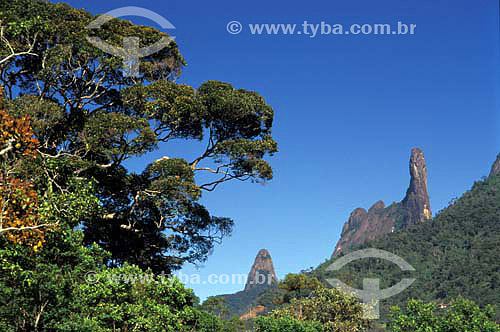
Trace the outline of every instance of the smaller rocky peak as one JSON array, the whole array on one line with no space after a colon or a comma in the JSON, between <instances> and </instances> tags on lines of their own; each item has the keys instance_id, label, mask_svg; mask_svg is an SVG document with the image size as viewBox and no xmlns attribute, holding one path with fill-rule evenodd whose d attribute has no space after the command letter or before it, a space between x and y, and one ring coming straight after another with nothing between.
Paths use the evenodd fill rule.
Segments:
<instances>
[{"instance_id":1,"label":"smaller rocky peak","mask_svg":"<svg viewBox=\"0 0 500 332\"><path fill-rule=\"evenodd\" d=\"M342 230L342 234L346 233L347 232L351 229L356 227L360 222L367 214L367 211L363 208L356 208L356 209L352 211L347 222L344 225Z\"/></svg>"},{"instance_id":2,"label":"smaller rocky peak","mask_svg":"<svg viewBox=\"0 0 500 332\"><path fill-rule=\"evenodd\" d=\"M491 177L495 176L500 174L500 153L497 157L497 158L491 169L491 171L489 175Z\"/></svg>"},{"instance_id":3,"label":"smaller rocky peak","mask_svg":"<svg viewBox=\"0 0 500 332\"><path fill-rule=\"evenodd\" d=\"M372 213L377 211L382 210L385 208L385 205L383 201L381 200L379 200L369 208L368 213Z\"/></svg>"},{"instance_id":4,"label":"smaller rocky peak","mask_svg":"<svg viewBox=\"0 0 500 332\"><path fill-rule=\"evenodd\" d=\"M356 208L356 209L352 211L350 217L356 217L361 216L367 214L367 211L363 208Z\"/></svg>"},{"instance_id":5,"label":"smaller rocky peak","mask_svg":"<svg viewBox=\"0 0 500 332\"><path fill-rule=\"evenodd\" d=\"M258 287L267 286L274 284L278 281L275 271L271 255L267 249L260 249L257 255L249 273L245 287L245 291Z\"/></svg>"}]
</instances>

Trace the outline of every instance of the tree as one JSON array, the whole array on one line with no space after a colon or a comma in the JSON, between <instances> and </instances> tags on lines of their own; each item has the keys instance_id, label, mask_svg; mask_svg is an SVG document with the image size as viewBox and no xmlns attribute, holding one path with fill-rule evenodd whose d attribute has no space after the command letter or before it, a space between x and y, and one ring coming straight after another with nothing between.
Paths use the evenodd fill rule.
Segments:
<instances>
[{"instance_id":1,"label":"tree","mask_svg":"<svg viewBox=\"0 0 500 332\"><path fill-rule=\"evenodd\" d=\"M126 264L119 268L109 268L105 264L109 254L96 245L89 247L83 246L83 235L81 231L76 231L66 227L56 232L47 233L47 242L36 255L29 254L29 248L0 238L0 331L9 332L53 331L76 332L98 332L131 331L151 332L158 331L183 331L214 332L223 331L223 323L214 315L197 308L197 299L191 290L186 288L175 278L165 278L153 275L151 270L142 270L136 266Z\"/></svg>"},{"instance_id":2,"label":"tree","mask_svg":"<svg viewBox=\"0 0 500 332\"><path fill-rule=\"evenodd\" d=\"M140 77L124 77L122 67L122 59L105 53L88 43L87 36L96 36L118 46L123 36L139 36L143 47L167 35L158 30L115 19L96 31L85 28L95 17L86 11L44 1L15 0L0 3L0 86L4 87L0 94L0 118L0 330L9 332L46 331L227 331L239 325L235 320L225 324L214 315L201 310L194 295L177 281L163 284L153 273L179 268L183 263L203 261L216 243L231 233L232 219L212 216L199 201L203 193L213 191L223 183L236 180L266 181L272 179L272 169L264 159L278 150L271 134L273 110L257 92L235 89L228 83L209 81L196 88L174 83L185 63L175 43L142 60ZM199 155L167 155L151 162L138 172L131 172L123 165L127 161L167 147L172 140L189 141L199 144ZM108 277L117 273L152 275L149 283L116 283ZM100 278L98 283L85 283L85 275L92 271Z\"/></svg>"},{"instance_id":3,"label":"tree","mask_svg":"<svg viewBox=\"0 0 500 332\"><path fill-rule=\"evenodd\" d=\"M319 286L307 298L293 298L289 304L273 311L269 316L278 320L279 327L283 323L293 325L295 321L314 322L320 323L321 327L321 331L330 332L352 332L365 331L369 324L368 320L363 318L363 309L360 303L353 297L347 295L336 289ZM265 320L269 323L271 321Z\"/></svg>"},{"instance_id":4,"label":"tree","mask_svg":"<svg viewBox=\"0 0 500 332\"><path fill-rule=\"evenodd\" d=\"M175 83L185 63L176 43L172 42L162 50L140 60L140 77L127 77L123 74L121 58L105 53L88 42L86 37L95 36L118 47L125 36L138 36L145 47L168 35L153 28L135 25L127 21L114 19L98 29L85 29L95 17L85 11L72 8L65 4L55 4L25 0L13 0L0 3L0 84L5 87L9 114L21 118L29 115L34 136L39 143L37 161L22 167L38 178L32 180L37 193L49 186L59 195L66 195L76 181L94 183L101 214L77 221L84 229L86 245L96 243L111 253L109 266L119 266L126 262L166 272L179 268L186 262L196 263L204 260L217 242L230 234L233 224L232 219L212 216L199 201L203 193L213 191L223 183L238 180L266 181L272 179L272 169L264 158L277 152L277 145L271 135L273 110L258 93L234 88L231 84L217 81L207 81L197 88ZM197 156L180 156L166 155L148 164L142 172L133 173L124 166L124 162L155 151L167 151L169 143L176 140L197 142L201 150Z\"/></svg>"},{"instance_id":5,"label":"tree","mask_svg":"<svg viewBox=\"0 0 500 332\"><path fill-rule=\"evenodd\" d=\"M57 173L60 163L56 161L42 157L39 151L39 142L36 138L32 126L32 118L28 115L13 117L5 108L5 101L3 97L3 90L0 86L0 234L12 242L29 246L36 252L45 242L46 233L54 229L61 224L73 227L86 219L91 219L89 211L97 209L98 201L94 194L93 181L82 181L82 179L68 179L66 188L61 188L51 174ZM58 187L60 191L54 192L53 187Z\"/></svg>"},{"instance_id":6,"label":"tree","mask_svg":"<svg viewBox=\"0 0 500 332\"><path fill-rule=\"evenodd\" d=\"M36 158L38 141L33 137L33 133L28 115L18 118L11 117L4 108L3 90L0 86L0 235L4 235L11 241L18 243L29 244L36 252L44 242L44 228L53 225L41 222L41 216L38 210L38 195L34 188L33 183L28 179L18 178L20 165L30 161L26 159Z\"/></svg>"},{"instance_id":7,"label":"tree","mask_svg":"<svg viewBox=\"0 0 500 332\"><path fill-rule=\"evenodd\" d=\"M483 311L472 301L461 298L458 298L445 308L438 308L435 303L426 303L419 300L409 300L404 310L397 306L392 308L392 319L390 323L390 330L394 332L404 332L408 331L421 332L496 332L500 331L500 325L494 321L495 313L493 307L487 306Z\"/></svg>"},{"instance_id":8,"label":"tree","mask_svg":"<svg viewBox=\"0 0 500 332\"><path fill-rule=\"evenodd\" d=\"M297 299L310 297L313 292L319 288L323 287L319 280L306 274L300 274L287 274L284 280L280 282L279 287L283 292L282 299L279 301L282 303L290 303L292 299Z\"/></svg>"},{"instance_id":9,"label":"tree","mask_svg":"<svg viewBox=\"0 0 500 332\"><path fill-rule=\"evenodd\" d=\"M256 303L265 307L267 312L290 304L293 299L302 299L310 297L316 289L324 287L320 281L316 278L307 273L303 273L295 274L291 273L286 275L284 279L280 281L277 288L271 288L266 290L258 296Z\"/></svg>"},{"instance_id":10,"label":"tree","mask_svg":"<svg viewBox=\"0 0 500 332\"><path fill-rule=\"evenodd\" d=\"M212 297L209 297L203 302L201 307L206 311L207 311L215 315L220 318L226 319L229 313L229 311L227 307L225 299L222 297L210 296Z\"/></svg>"},{"instance_id":11,"label":"tree","mask_svg":"<svg viewBox=\"0 0 500 332\"><path fill-rule=\"evenodd\" d=\"M71 302L67 319L54 325L57 331L89 331L143 331L152 332L175 331L191 331L194 327L201 323L205 325L218 325L218 321L212 317L203 316L204 320L200 321L201 316L193 307L197 299L191 290L186 288L175 278L170 279L154 276L151 271L144 271L137 267L126 264L122 267L113 269L104 268L94 274L93 278L96 282L78 284L73 293L74 300Z\"/></svg>"}]
</instances>

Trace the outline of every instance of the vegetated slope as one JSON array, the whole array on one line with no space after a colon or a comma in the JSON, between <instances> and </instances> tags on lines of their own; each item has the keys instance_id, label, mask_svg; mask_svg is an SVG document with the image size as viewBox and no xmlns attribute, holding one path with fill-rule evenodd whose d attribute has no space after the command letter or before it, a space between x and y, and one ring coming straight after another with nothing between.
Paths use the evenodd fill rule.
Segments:
<instances>
[{"instance_id":1,"label":"vegetated slope","mask_svg":"<svg viewBox=\"0 0 500 332\"><path fill-rule=\"evenodd\" d=\"M275 283L270 286L264 285L247 290L240 291L232 294L218 295L224 298L228 311L229 317L240 316L244 315L251 311L254 307L258 305L257 300L261 294L276 288L277 284Z\"/></svg>"},{"instance_id":2,"label":"vegetated slope","mask_svg":"<svg viewBox=\"0 0 500 332\"><path fill-rule=\"evenodd\" d=\"M417 298L446 305L451 298L459 296L474 300L481 305L492 304L497 305L497 317L499 317L500 297L500 261L499 257L500 241L500 174L493 173L490 177L475 183L470 191L466 192L460 199L454 201L430 222L417 224L405 230L389 234L380 239L367 242L354 249L367 248L383 249L398 255L410 263L417 270L413 272L402 272L396 265L376 259L364 259L353 262L343 267L340 271L330 272L325 270L335 259L327 260L311 273L326 283L327 278L337 278L357 288L362 289L362 278L379 277L382 289L395 284L405 277L417 278L414 284L398 295L381 301L382 318L387 318L387 312L390 305L401 305L410 298Z\"/></svg>"}]
</instances>

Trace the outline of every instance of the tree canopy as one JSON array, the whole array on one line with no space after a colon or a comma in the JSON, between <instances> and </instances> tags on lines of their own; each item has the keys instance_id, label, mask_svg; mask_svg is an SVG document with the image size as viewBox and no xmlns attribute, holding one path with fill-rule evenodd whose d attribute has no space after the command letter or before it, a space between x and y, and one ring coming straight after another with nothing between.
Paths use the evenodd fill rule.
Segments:
<instances>
[{"instance_id":1,"label":"tree canopy","mask_svg":"<svg viewBox=\"0 0 500 332\"><path fill-rule=\"evenodd\" d=\"M273 110L257 92L234 88L231 84L218 81L207 81L197 88L176 83L185 62L175 41L156 53L141 59L139 77L124 76L122 59L102 51L88 42L87 37L96 37L119 47L123 37L134 36L140 38L140 47L149 45L168 35L156 29L117 19L111 20L98 29L85 28L96 18L84 10L76 9L62 3L56 4L24 0L14 0L0 3L0 83L5 90L7 116L15 118L16 123L32 130L25 134L37 144L31 148L19 140L12 146L12 130L0 137L3 149L13 153L18 143L37 157L30 161L23 160L22 166L28 179L19 174L19 180L39 194L49 189L62 195L70 194L74 183L80 181L94 184L99 209L93 215L74 221L84 229L86 245L97 243L112 254L108 263L117 266L127 262L165 272L180 268L184 262L196 263L204 260L215 244L231 232L233 222L230 218L213 216L199 201L203 194L214 190L223 183L234 180L268 181L273 177L272 168L264 158L277 152L277 144L272 137ZM198 142L199 155L169 155L168 143L176 140ZM156 151L164 156L147 164L141 172L133 172L125 167L125 162L138 157L148 158L148 154ZM10 179L6 177L1 180L8 184Z\"/></svg>"},{"instance_id":2,"label":"tree canopy","mask_svg":"<svg viewBox=\"0 0 500 332\"><path fill-rule=\"evenodd\" d=\"M461 298L457 298L448 306L440 308L434 303L427 303L417 300L410 300L404 308L396 307L392 307L392 319L390 323L390 330L394 332L404 332L408 331L421 332L496 332L500 331L500 326L494 321L495 311L492 306L488 306L482 311L477 304L472 301Z\"/></svg>"}]
</instances>

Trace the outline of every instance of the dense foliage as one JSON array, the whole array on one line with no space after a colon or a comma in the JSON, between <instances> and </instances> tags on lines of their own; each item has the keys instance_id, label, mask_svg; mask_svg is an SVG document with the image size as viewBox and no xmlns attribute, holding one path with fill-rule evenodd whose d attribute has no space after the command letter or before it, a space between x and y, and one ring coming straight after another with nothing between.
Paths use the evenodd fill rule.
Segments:
<instances>
[{"instance_id":1,"label":"dense foliage","mask_svg":"<svg viewBox=\"0 0 500 332\"><path fill-rule=\"evenodd\" d=\"M83 236L81 232L68 229L50 232L47 237L47 242L36 255L30 255L29 248L11 243L2 243L0 273L0 330L5 332L30 331L106 332L117 331L193 331L222 331L222 323L217 317L196 308L197 298L176 279L163 279L135 266L128 265L118 268L109 268L104 263L109 255L96 245L88 248L82 245Z\"/></svg>"},{"instance_id":2,"label":"dense foliage","mask_svg":"<svg viewBox=\"0 0 500 332\"><path fill-rule=\"evenodd\" d=\"M222 183L233 180L265 181L272 178L272 169L264 159L278 150L271 134L273 110L258 93L234 88L231 84L217 81L208 81L196 88L174 82L185 62L174 41L156 54L140 59L140 77L127 77L123 72L123 59L104 52L87 41L87 37L98 37L111 44L121 46L122 38L128 36L139 37L142 48L168 35L151 27L139 26L123 20L113 19L98 29L85 28L95 19L89 12L72 8L65 4L55 4L26 0L0 2L0 83L5 89L9 113L19 119L30 118L34 137L38 142L36 162L24 163L31 176L48 178L54 190L65 193L74 179L94 182L101 211L89 219L81 220L87 246L95 242L112 254L108 262L117 266L127 262L159 272L177 269L185 262L197 263L204 260L215 244L230 233L233 223L231 219L212 216L199 202L203 192L212 191ZM132 172L123 166L126 161L158 150L164 157L149 162L140 173ZM197 142L200 151L177 156L166 154L168 143L176 140ZM11 143L13 128L2 134L1 151L23 143ZM39 192L44 189L35 179L30 179Z\"/></svg>"},{"instance_id":3,"label":"dense foliage","mask_svg":"<svg viewBox=\"0 0 500 332\"><path fill-rule=\"evenodd\" d=\"M44 241L43 221L39 212L38 194L33 187L33 183L28 179L21 178L17 173L19 166L29 158L36 158L38 142L34 137L29 117L25 116L18 118L11 116L5 108L4 101L1 97L4 91L0 86L0 234L4 234L10 241L30 245L35 251L39 249Z\"/></svg>"},{"instance_id":4,"label":"dense foliage","mask_svg":"<svg viewBox=\"0 0 500 332\"><path fill-rule=\"evenodd\" d=\"M255 331L275 332L288 331L344 331L439 332L495 332L500 331L500 326L495 320L495 311L493 306L488 305L481 309L475 302L460 297L452 300L449 304L426 303L420 300L412 299L408 300L403 308L396 306L391 308L390 317L385 325L375 321L369 322L363 319L360 305L355 299L345 295L335 289L325 288L317 279L306 274L290 274L280 284L281 293L274 300L280 300L274 310L265 316L257 317L255 324ZM287 302L282 301L289 298Z\"/></svg>"},{"instance_id":5,"label":"dense foliage","mask_svg":"<svg viewBox=\"0 0 500 332\"><path fill-rule=\"evenodd\" d=\"M314 284L314 290L306 297L290 298L289 302L283 304L266 316L258 318L256 324L257 331L273 331L277 332L284 331L291 331L296 328L299 331L349 332L353 332L366 331L369 326L369 322L363 318L363 309L358 300L341 292L336 289L323 287L319 284ZM309 285L303 289L307 290Z\"/></svg>"},{"instance_id":6,"label":"dense foliage","mask_svg":"<svg viewBox=\"0 0 500 332\"><path fill-rule=\"evenodd\" d=\"M267 316L259 317L256 321L255 331L258 332L321 332L322 330L320 322L302 321L290 316L278 317L278 318Z\"/></svg>"},{"instance_id":7,"label":"dense foliage","mask_svg":"<svg viewBox=\"0 0 500 332\"><path fill-rule=\"evenodd\" d=\"M496 332L500 331L500 325L494 322L494 311L492 307L488 306L482 312L478 305L471 301L460 298L453 301L449 307L443 308L437 308L434 303L426 303L416 300L410 300L404 309L397 307L393 308L393 318L390 323L390 331L395 332L405 332L409 331L420 332Z\"/></svg>"},{"instance_id":8,"label":"dense foliage","mask_svg":"<svg viewBox=\"0 0 500 332\"><path fill-rule=\"evenodd\" d=\"M315 290L323 286L319 280L304 273L296 274L291 273L286 275L284 279L279 282L278 287L274 287L263 290L259 293L249 303L253 306L263 306L266 310L262 313L267 313L290 304L294 300L302 299L310 297ZM237 311L240 307L235 305L243 303L239 302L234 304ZM244 311L249 311L246 306ZM250 304L246 303L247 306Z\"/></svg>"}]
</instances>

